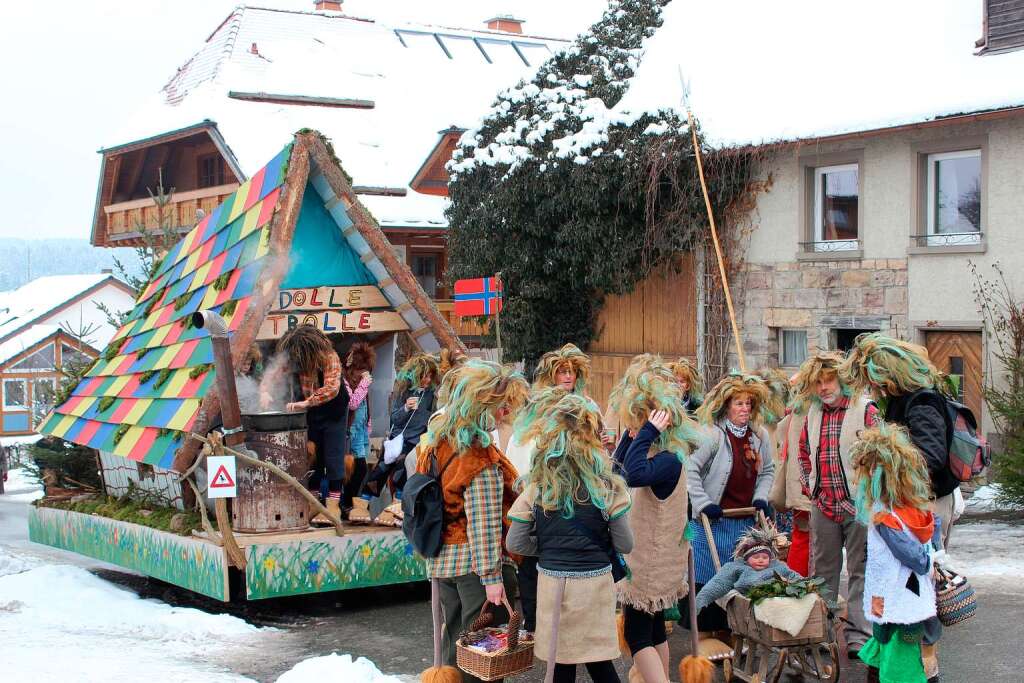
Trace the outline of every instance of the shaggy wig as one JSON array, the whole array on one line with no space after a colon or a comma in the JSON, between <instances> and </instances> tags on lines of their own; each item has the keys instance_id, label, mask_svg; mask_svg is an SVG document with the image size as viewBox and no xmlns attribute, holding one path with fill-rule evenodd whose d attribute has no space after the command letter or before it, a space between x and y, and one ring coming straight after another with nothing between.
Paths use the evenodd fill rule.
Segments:
<instances>
[{"instance_id":1,"label":"shaggy wig","mask_svg":"<svg viewBox=\"0 0 1024 683\"><path fill-rule=\"evenodd\" d=\"M791 385L788 377L781 370L773 368L761 368L754 373L764 381L768 391L768 399L761 405L760 416L762 422L768 425L775 425L784 417L790 394Z\"/></svg>"},{"instance_id":2,"label":"shaggy wig","mask_svg":"<svg viewBox=\"0 0 1024 683\"><path fill-rule=\"evenodd\" d=\"M548 413L561 398L569 392L558 387L551 387L539 388L533 387L531 391L526 405L518 414L513 425L514 435L519 443L524 444L535 438L537 430L541 428Z\"/></svg>"},{"instance_id":3,"label":"shaggy wig","mask_svg":"<svg viewBox=\"0 0 1024 683\"><path fill-rule=\"evenodd\" d=\"M697 410L697 415L701 422L708 425L715 424L726 415L729 404L736 396L746 395L750 397L752 402L751 411L752 421L758 422L762 419L761 411L769 397L769 390L763 379L756 375L745 375L734 371L725 377L709 391L702 406Z\"/></svg>"},{"instance_id":4,"label":"shaggy wig","mask_svg":"<svg viewBox=\"0 0 1024 683\"><path fill-rule=\"evenodd\" d=\"M890 510L906 507L924 511L929 509L930 484L927 465L919 450L912 444L905 427L884 423L873 428L863 430L851 450L856 496L857 517L864 523L870 523L877 505Z\"/></svg>"},{"instance_id":5,"label":"shaggy wig","mask_svg":"<svg viewBox=\"0 0 1024 683\"><path fill-rule=\"evenodd\" d=\"M877 398L882 395L891 396L906 395L920 389L941 389L944 385L941 374L930 361L924 347L876 333L866 333L858 336L853 347L840 369L840 376L843 382L857 391L869 390Z\"/></svg>"},{"instance_id":6,"label":"shaggy wig","mask_svg":"<svg viewBox=\"0 0 1024 683\"><path fill-rule=\"evenodd\" d=\"M418 353L409 358L402 366L397 373L395 390L397 395L401 395L408 389L422 386L424 379L430 378L429 386L436 389L441 378L438 360L434 355L423 353Z\"/></svg>"},{"instance_id":7,"label":"shaggy wig","mask_svg":"<svg viewBox=\"0 0 1024 683\"><path fill-rule=\"evenodd\" d=\"M491 432L498 427L498 410L505 407L515 414L525 401L528 393L528 384L523 376L509 367L486 361L472 359L447 374L439 395L439 401L446 408L432 417L428 424L427 445L432 447L446 440L457 453L463 453L475 445L486 447L492 444Z\"/></svg>"},{"instance_id":8,"label":"shaggy wig","mask_svg":"<svg viewBox=\"0 0 1024 683\"><path fill-rule=\"evenodd\" d=\"M459 367L466 362L467 356L459 349L442 348L438 355L438 370L442 378L451 370Z\"/></svg>"},{"instance_id":9,"label":"shaggy wig","mask_svg":"<svg viewBox=\"0 0 1024 683\"><path fill-rule=\"evenodd\" d=\"M550 513L557 512L568 518L574 517L575 506L589 502L602 511L609 508L616 494L625 490L625 481L613 472L601 440L601 419L596 403L583 396L552 387L540 391L535 397L535 403L546 406L546 410L532 425L530 433L536 444L527 482L536 484L539 492L537 503L543 510Z\"/></svg>"},{"instance_id":10,"label":"shaggy wig","mask_svg":"<svg viewBox=\"0 0 1024 683\"><path fill-rule=\"evenodd\" d=\"M330 341L322 331L310 325L302 324L288 331L279 341L277 345L277 352L286 352L294 370L305 375L312 375L322 369L325 358L334 351L333 346Z\"/></svg>"},{"instance_id":11,"label":"shaggy wig","mask_svg":"<svg viewBox=\"0 0 1024 683\"><path fill-rule=\"evenodd\" d=\"M589 379L591 362L589 357L573 344L567 343L558 350L545 353L540 360L534 374L534 388L539 389L554 386L556 382L556 375L560 369L568 369L575 373L576 379L573 391L582 394Z\"/></svg>"},{"instance_id":12,"label":"shaggy wig","mask_svg":"<svg viewBox=\"0 0 1024 683\"><path fill-rule=\"evenodd\" d=\"M368 372L372 374L375 364L376 357L373 347L364 342L357 342L350 347L345 359L345 371L347 380L354 386L358 381L363 372Z\"/></svg>"},{"instance_id":13,"label":"shaggy wig","mask_svg":"<svg viewBox=\"0 0 1024 683\"><path fill-rule=\"evenodd\" d=\"M683 406L683 392L671 369L660 357L650 354L635 356L624 375L612 390L609 399L609 407L616 413L623 428L638 431L648 419L649 414L655 410L666 410L670 416L670 423L655 443L658 450L673 452L682 462L700 442L698 425L687 413Z\"/></svg>"},{"instance_id":14,"label":"shaggy wig","mask_svg":"<svg viewBox=\"0 0 1024 683\"><path fill-rule=\"evenodd\" d=\"M820 380L828 380L834 377L839 378L841 391L844 396L849 397L853 395L852 390L839 373L845 357L840 351L820 351L810 356L801 366L797 375L790 406L795 414L801 415L805 414L812 404L820 404L821 400L816 391L816 383Z\"/></svg>"},{"instance_id":15,"label":"shaggy wig","mask_svg":"<svg viewBox=\"0 0 1024 683\"><path fill-rule=\"evenodd\" d=\"M750 527L740 538L737 542L733 554L733 559L737 561L743 561L747 555L757 552L766 552L775 560L778 556L778 548L788 543L779 537L783 535L772 521L767 519Z\"/></svg>"},{"instance_id":16,"label":"shaggy wig","mask_svg":"<svg viewBox=\"0 0 1024 683\"><path fill-rule=\"evenodd\" d=\"M688 383L688 388L687 392L692 399L703 400L703 381L695 366L686 357L682 357L675 361L667 364L670 369L673 373L678 381L684 381Z\"/></svg>"}]
</instances>

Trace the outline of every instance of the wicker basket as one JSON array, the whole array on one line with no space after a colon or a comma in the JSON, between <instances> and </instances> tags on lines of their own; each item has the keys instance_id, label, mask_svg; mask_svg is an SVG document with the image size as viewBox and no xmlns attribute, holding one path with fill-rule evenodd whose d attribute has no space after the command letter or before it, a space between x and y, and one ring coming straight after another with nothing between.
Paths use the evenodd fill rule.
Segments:
<instances>
[{"instance_id":1,"label":"wicker basket","mask_svg":"<svg viewBox=\"0 0 1024 683\"><path fill-rule=\"evenodd\" d=\"M828 609L825 603L819 596L802 630L795 637L787 632L757 621L751 601L744 596L738 595L729 601L727 611L728 622L731 630L740 635L774 646L789 646L819 643L828 641Z\"/></svg>"},{"instance_id":2,"label":"wicker basket","mask_svg":"<svg viewBox=\"0 0 1024 683\"><path fill-rule=\"evenodd\" d=\"M492 653L483 653L466 646L461 638L456 643L458 668L484 681L493 681L512 676L526 671L533 667L534 653L533 642L520 642L518 638L519 627L522 622L521 615L513 611L506 599L504 605L510 616L507 632L508 644L505 649ZM476 624L486 623L484 616L492 603L485 602Z\"/></svg>"},{"instance_id":3,"label":"wicker basket","mask_svg":"<svg viewBox=\"0 0 1024 683\"><path fill-rule=\"evenodd\" d=\"M962 622L974 616L977 606L975 591L966 578L951 571L938 568L939 579L936 585L936 597L937 615L941 623L945 626L951 626Z\"/></svg>"}]
</instances>

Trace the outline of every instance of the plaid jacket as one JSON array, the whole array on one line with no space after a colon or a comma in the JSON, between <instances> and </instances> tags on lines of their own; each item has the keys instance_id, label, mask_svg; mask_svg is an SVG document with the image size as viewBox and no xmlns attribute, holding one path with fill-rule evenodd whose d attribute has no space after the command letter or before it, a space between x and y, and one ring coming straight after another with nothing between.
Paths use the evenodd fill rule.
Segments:
<instances>
[{"instance_id":1,"label":"plaid jacket","mask_svg":"<svg viewBox=\"0 0 1024 683\"><path fill-rule=\"evenodd\" d=\"M484 585L501 583L502 543L502 499L503 481L501 472L497 464L483 469L465 490L465 508L468 524L469 543L445 545L437 558L427 558L427 573L432 578L452 578L474 573L478 575Z\"/></svg>"},{"instance_id":2,"label":"plaid jacket","mask_svg":"<svg viewBox=\"0 0 1024 683\"><path fill-rule=\"evenodd\" d=\"M823 405L817 468L817 496L813 497L809 487L809 477L812 467L810 451L807 420L805 419L799 442L800 477L804 494L813 498L815 504L824 515L834 521L841 521L844 515L854 516L856 512L840 456L840 437L843 423L850 401L844 397L831 406ZM870 402L865 412L865 428L874 427L880 420L878 408Z\"/></svg>"}]
</instances>

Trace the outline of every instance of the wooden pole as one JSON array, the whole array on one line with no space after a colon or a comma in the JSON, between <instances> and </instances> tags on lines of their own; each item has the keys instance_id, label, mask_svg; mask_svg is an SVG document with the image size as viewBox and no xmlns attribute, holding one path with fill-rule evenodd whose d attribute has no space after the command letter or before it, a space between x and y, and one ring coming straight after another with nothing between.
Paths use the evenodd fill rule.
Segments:
<instances>
[{"instance_id":1,"label":"wooden pole","mask_svg":"<svg viewBox=\"0 0 1024 683\"><path fill-rule=\"evenodd\" d=\"M738 360L741 372L747 373L746 361L732 299L724 262L703 169L701 152L692 113L687 103L687 115L698 169L699 177L711 229L712 237L725 296L736 346Z\"/></svg>"},{"instance_id":2,"label":"wooden pole","mask_svg":"<svg viewBox=\"0 0 1024 683\"><path fill-rule=\"evenodd\" d=\"M495 315L496 343L499 354L498 362L501 363L503 354L500 333L500 308L497 308ZM501 272L496 272L495 279L496 286L503 289L501 282ZM503 305L503 300L500 304Z\"/></svg>"}]
</instances>

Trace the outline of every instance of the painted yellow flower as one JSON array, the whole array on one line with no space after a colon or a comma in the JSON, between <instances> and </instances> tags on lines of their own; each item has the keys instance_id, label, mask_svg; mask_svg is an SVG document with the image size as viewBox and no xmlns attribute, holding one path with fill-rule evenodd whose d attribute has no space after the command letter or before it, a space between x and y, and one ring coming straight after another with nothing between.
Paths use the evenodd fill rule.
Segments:
<instances>
[{"instance_id":1,"label":"painted yellow flower","mask_svg":"<svg viewBox=\"0 0 1024 683\"><path fill-rule=\"evenodd\" d=\"M364 544L360 551L364 558L369 558L372 553L372 549L368 544Z\"/></svg>"},{"instance_id":2,"label":"painted yellow flower","mask_svg":"<svg viewBox=\"0 0 1024 683\"><path fill-rule=\"evenodd\" d=\"M267 557L263 562L264 568L269 571L273 570L276 566L276 560L272 557Z\"/></svg>"}]
</instances>

